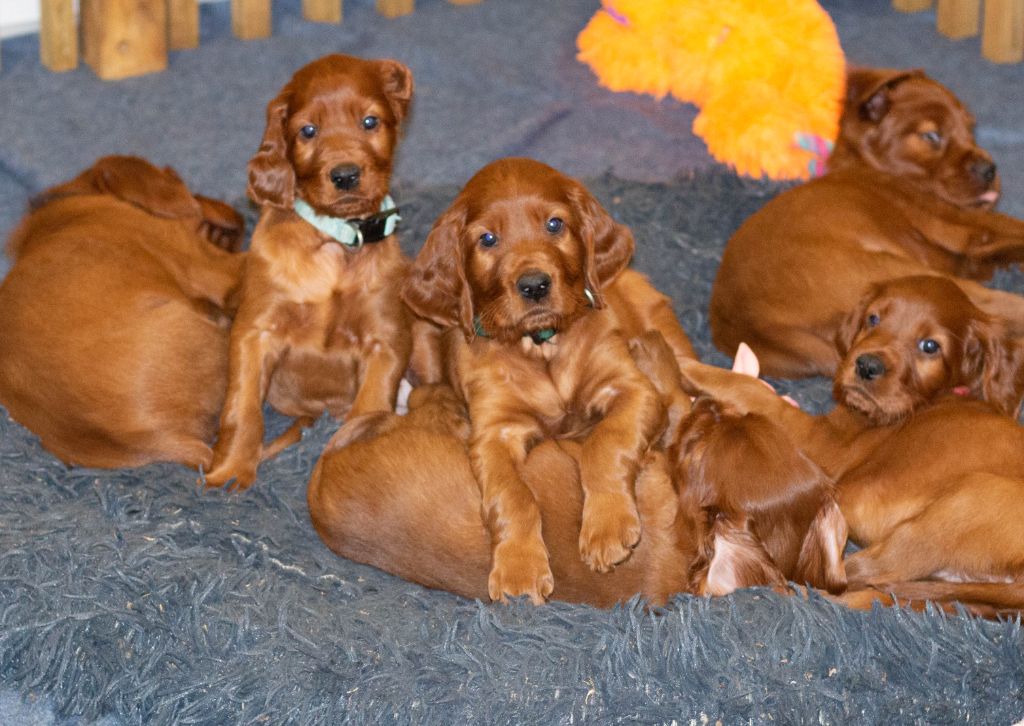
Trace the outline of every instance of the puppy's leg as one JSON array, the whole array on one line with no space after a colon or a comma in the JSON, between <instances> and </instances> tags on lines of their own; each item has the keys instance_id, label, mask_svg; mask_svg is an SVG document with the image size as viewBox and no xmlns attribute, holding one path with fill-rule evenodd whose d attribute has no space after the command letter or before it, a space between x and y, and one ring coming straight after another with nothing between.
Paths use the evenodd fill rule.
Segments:
<instances>
[{"instance_id":1,"label":"puppy's leg","mask_svg":"<svg viewBox=\"0 0 1024 726\"><path fill-rule=\"evenodd\" d=\"M221 486L234 481L234 488L245 489L255 480L257 467L261 457L264 429L262 409L272 372L284 349L283 343L270 333L253 326L248 326L243 322L236 322L231 335L229 363L229 384L220 420L220 429L215 447L212 469L206 476L206 486Z\"/></svg>"},{"instance_id":2,"label":"puppy's leg","mask_svg":"<svg viewBox=\"0 0 1024 726\"><path fill-rule=\"evenodd\" d=\"M536 423L526 417L516 420L507 414L494 421L494 408L472 402L470 414L474 429L469 449L471 465L481 489L483 518L492 538L492 565L488 581L488 593L492 600L505 601L507 596L527 595L534 604L542 604L553 590L554 581L541 531L542 522L539 508L529 489L519 476L518 469L525 461L529 442L537 438Z\"/></svg>"},{"instance_id":3,"label":"puppy's leg","mask_svg":"<svg viewBox=\"0 0 1024 726\"><path fill-rule=\"evenodd\" d=\"M360 386L348 415L354 417L375 411L394 411L399 383L408 368L410 354L409 341L402 341L406 344L396 346L379 339L373 345L368 355L360 363Z\"/></svg>"},{"instance_id":4,"label":"puppy's leg","mask_svg":"<svg viewBox=\"0 0 1024 726\"><path fill-rule=\"evenodd\" d=\"M888 535L848 558L845 562L850 583L873 584L933 578L957 580L1019 579L1024 573L1024 545L1019 534L1019 523L1024 515L1024 482L977 472L954 483L918 514L900 523Z\"/></svg>"}]
</instances>

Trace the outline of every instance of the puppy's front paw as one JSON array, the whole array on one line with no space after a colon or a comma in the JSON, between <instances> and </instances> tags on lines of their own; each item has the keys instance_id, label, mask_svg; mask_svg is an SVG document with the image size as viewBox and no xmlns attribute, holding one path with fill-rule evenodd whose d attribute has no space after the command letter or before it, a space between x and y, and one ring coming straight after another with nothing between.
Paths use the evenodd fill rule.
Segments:
<instances>
[{"instance_id":1,"label":"puppy's front paw","mask_svg":"<svg viewBox=\"0 0 1024 726\"><path fill-rule=\"evenodd\" d=\"M605 493L588 496L584 505L579 543L581 558L590 569L597 572L607 572L630 556L641 536L641 527L635 503L629 495Z\"/></svg>"},{"instance_id":2,"label":"puppy's front paw","mask_svg":"<svg viewBox=\"0 0 1024 726\"><path fill-rule=\"evenodd\" d=\"M256 479L256 464L234 464L229 461L215 462L211 470L204 478L206 488L215 488L227 485L230 491L240 491L249 488Z\"/></svg>"},{"instance_id":3,"label":"puppy's front paw","mask_svg":"<svg viewBox=\"0 0 1024 726\"><path fill-rule=\"evenodd\" d=\"M528 596L534 605L542 605L553 591L553 576L549 565L547 552L542 543L524 542L504 542L495 547L492 566L488 582L488 592L492 601L507 602L507 597Z\"/></svg>"}]
</instances>

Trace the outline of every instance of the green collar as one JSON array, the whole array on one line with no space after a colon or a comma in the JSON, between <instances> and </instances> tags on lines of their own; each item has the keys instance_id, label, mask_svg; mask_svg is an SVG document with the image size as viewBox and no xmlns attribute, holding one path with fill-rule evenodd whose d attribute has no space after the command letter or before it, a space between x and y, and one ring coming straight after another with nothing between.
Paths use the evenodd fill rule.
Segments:
<instances>
[{"instance_id":1,"label":"green collar","mask_svg":"<svg viewBox=\"0 0 1024 726\"><path fill-rule=\"evenodd\" d=\"M364 244L378 242L393 234L400 219L399 211L390 195L386 195L383 200L379 212L366 218L345 219L318 214L311 206L302 199L296 198L293 207L296 214L319 231L346 247L358 249Z\"/></svg>"},{"instance_id":2,"label":"green collar","mask_svg":"<svg viewBox=\"0 0 1024 726\"><path fill-rule=\"evenodd\" d=\"M557 334L556 328L547 328L527 333L522 337L530 337L535 344L538 345L547 342ZM474 331L476 336L486 338L490 337L482 325L479 317L474 317ZM584 292L589 302L591 307L594 307L594 297L592 293L589 289L585 288Z\"/></svg>"}]
</instances>

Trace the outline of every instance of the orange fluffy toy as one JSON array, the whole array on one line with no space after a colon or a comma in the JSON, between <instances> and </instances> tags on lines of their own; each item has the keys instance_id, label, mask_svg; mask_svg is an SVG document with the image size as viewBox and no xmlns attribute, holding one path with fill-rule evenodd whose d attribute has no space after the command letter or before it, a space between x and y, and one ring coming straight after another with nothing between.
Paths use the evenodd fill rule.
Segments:
<instances>
[{"instance_id":1,"label":"orange fluffy toy","mask_svg":"<svg viewBox=\"0 0 1024 726\"><path fill-rule=\"evenodd\" d=\"M633 91L661 98L668 94L701 107L692 129L705 140L710 154L742 174L780 179L803 179L820 173L837 131L845 85L845 60L831 19L815 0L713 0L603 0L602 7L578 36L579 59L591 67L602 85L614 91Z\"/></svg>"}]
</instances>

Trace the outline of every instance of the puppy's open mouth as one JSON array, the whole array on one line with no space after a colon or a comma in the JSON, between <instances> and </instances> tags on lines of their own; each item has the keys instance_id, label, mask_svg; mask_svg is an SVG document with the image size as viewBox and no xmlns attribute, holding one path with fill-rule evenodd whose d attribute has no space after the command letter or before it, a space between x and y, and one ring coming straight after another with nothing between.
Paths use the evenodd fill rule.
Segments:
<instances>
[{"instance_id":1,"label":"puppy's open mouth","mask_svg":"<svg viewBox=\"0 0 1024 726\"><path fill-rule=\"evenodd\" d=\"M901 406L896 410L891 410L891 405L887 406L866 389L858 385L852 384L842 386L838 397L844 405L851 409L859 412L866 416L874 425L887 425L901 420L910 412Z\"/></svg>"}]
</instances>

